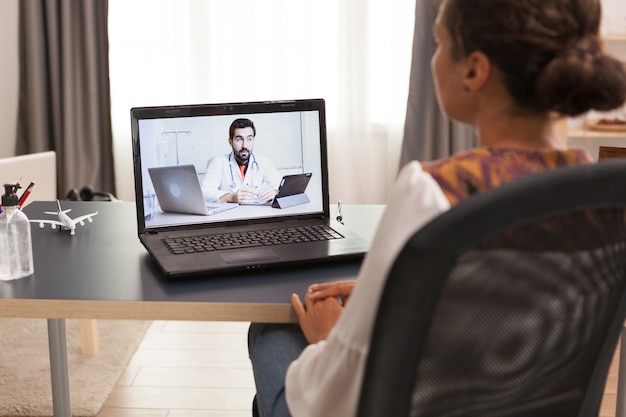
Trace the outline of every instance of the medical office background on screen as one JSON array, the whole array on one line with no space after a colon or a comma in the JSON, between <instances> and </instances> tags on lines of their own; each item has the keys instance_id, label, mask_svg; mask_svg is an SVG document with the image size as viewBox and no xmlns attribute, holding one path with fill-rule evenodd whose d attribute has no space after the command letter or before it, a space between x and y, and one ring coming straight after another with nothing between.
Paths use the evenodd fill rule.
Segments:
<instances>
[{"instance_id":1,"label":"medical office background on screen","mask_svg":"<svg viewBox=\"0 0 626 417\"><path fill-rule=\"evenodd\" d=\"M145 119L139 120L139 135L140 141L143 188L144 194L150 193L153 189L147 169L152 167L193 164L201 182L205 174L208 163L214 156L229 153L233 150L228 143L229 127L235 118L248 118L253 121L256 131L253 153L269 157L281 175L288 175L309 172L313 174L307 189L307 195L316 200L322 196L322 164L321 157L319 116L317 111L262 113L234 115L223 115Z\"/></svg>"}]
</instances>

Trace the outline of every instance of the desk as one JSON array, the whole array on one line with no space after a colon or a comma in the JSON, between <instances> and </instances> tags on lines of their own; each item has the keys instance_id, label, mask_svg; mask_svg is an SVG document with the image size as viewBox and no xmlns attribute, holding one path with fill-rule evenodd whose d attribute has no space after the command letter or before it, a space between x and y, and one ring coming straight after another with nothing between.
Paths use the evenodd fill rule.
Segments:
<instances>
[{"instance_id":1,"label":"desk","mask_svg":"<svg viewBox=\"0 0 626 417\"><path fill-rule=\"evenodd\" d=\"M65 334L65 319L112 319L287 322L297 321L289 303L291 293L304 293L311 283L355 278L361 262L321 265L304 269L264 271L255 273L237 274L169 282L164 280L137 237L134 203L112 202L64 202L63 207L72 209L72 217L96 211L100 212L91 223L77 227L75 236L33 224L32 229L35 274L16 281L0 282L0 317L44 318L48 320L54 417L71 417ZM343 206L344 222L367 240L371 241L384 206ZM34 202L23 209L30 219L39 218L43 211L57 211L54 202Z\"/></svg>"},{"instance_id":2,"label":"desk","mask_svg":"<svg viewBox=\"0 0 626 417\"><path fill-rule=\"evenodd\" d=\"M204 216L167 212L163 212L159 207L155 210L153 219L146 221L146 227L168 225L185 224L209 220L215 222L231 220L261 218L279 215L293 215L314 212L318 212L322 210L322 202L311 201L311 202L286 208L274 208L268 205L237 205L232 202L234 208L211 215L208 219Z\"/></svg>"}]
</instances>

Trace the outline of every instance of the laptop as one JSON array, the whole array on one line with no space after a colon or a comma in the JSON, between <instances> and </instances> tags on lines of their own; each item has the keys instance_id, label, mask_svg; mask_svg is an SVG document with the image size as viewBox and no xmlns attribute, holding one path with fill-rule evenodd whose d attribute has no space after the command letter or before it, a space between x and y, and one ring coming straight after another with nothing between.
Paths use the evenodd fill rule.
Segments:
<instances>
[{"instance_id":1,"label":"laptop","mask_svg":"<svg viewBox=\"0 0 626 417\"><path fill-rule=\"evenodd\" d=\"M330 216L325 115L325 103L323 99L304 100L144 107L131 108L131 122L138 237L166 278L173 279L276 268L292 268L327 262L343 262L362 259L368 248L368 242ZM237 183L247 182L251 178L266 181L265 173L271 172L275 189L280 188L271 205L238 205L231 209L204 216L155 209L148 217L143 196L158 192L150 174L162 167L184 166L188 173L197 174L189 182L200 186L209 205L226 192L236 193ZM230 127L236 119L252 121L255 131L251 152L243 151L248 159L248 168L243 177L233 159L234 151L228 140ZM216 158L221 165L208 164ZM283 186L276 187L276 177Z\"/></svg>"},{"instance_id":2,"label":"laptop","mask_svg":"<svg viewBox=\"0 0 626 417\"><path fill-rule=\"evenodd\" d=\"M211 215L237 207L238 203L213 203L207 204L204 199L196 171L194 165L176 165L172 166L147 168L155 191L158 204L161 210L168 212L202 215Z\"/></svg>"}]
</instances>

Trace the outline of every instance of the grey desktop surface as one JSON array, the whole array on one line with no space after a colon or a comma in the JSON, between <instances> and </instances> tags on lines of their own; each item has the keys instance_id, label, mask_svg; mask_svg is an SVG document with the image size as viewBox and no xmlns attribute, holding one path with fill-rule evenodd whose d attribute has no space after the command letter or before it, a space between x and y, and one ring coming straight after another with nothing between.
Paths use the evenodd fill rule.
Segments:
<instances>
[{"instance_id":1,"label":"grey desktop surface","mask_svg":"<svg viewBox=\"0 0 626 417\"><path fill-rule=\"evenodd\" d=\"M51 229L49 225L41 228L35 223L31 224L35 269L35 274L16 281L0 282L0 299L127 301L163 301L253 303L287 303L292 293L303 293L310 283L355 278L361 262L323 264L292 269L276 269L238 274L202 277L170 282L164 279L137 238L135 219L135 204L126 202L62 202L63 209L73 209L69 214L72 218L95 211L99 212L92 223L87 223L83 226L77 225L76 235ZM384 206L354 206L344 205L343 216L345 223L370 242ZM56 211L55 202L34 202L23 209L30 220L53 218L42 211Z\"/></svg>"}]
</instances>

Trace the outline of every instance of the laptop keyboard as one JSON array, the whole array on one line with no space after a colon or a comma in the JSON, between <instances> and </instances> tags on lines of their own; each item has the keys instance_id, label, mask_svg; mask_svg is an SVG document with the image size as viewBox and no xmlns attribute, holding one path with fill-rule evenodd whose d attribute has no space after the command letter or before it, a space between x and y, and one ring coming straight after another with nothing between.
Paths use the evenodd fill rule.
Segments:
<instances>
[{"instance_id":1,"label":"laptop keyboard","mask_svg":"<svg viewBox=\"0 0 626 417\"><path fill-rule=\"evenodd\" d=\"M317 226L307 226L244 232L226 233L214 235L210 235L163 239L164 243L173 254L181 254L233 249L307 242L340 239L344 237L329 226L319 225Z\"/></svg>"}]
</instances>

